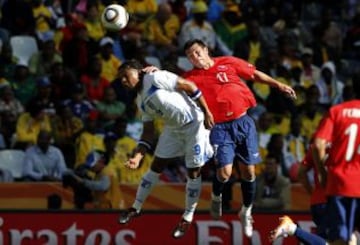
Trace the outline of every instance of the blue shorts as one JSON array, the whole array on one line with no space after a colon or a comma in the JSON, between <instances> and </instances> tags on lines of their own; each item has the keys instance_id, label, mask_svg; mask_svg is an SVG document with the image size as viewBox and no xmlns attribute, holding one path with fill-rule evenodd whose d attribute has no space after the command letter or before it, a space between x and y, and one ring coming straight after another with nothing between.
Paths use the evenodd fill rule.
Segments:
<instances>
[{"instance_id":1,"label":"blue shorts","mask_svg":"<svg viewBox=\"0 0 360 245\"><path fill-rule=\"evenodd\" d=\"M326 204L324 203L322 204L316 204L311 206L311 212L312 218L316 226L316 234L320 236L325 239L327 238L326 235L327 216L326 211Z\"/></svg>"},{"instance_id":2,"label":"blue shorts","mask_svg":"<svg viewBox=\"0 0 360 245\"><path fill-rule=\"evenodd\" d=\"M356 198L337 196L329 196L327 203L327 212L328 218L326 233L327 231L327 237L329 241L341 240L345 241L349 241L352 233L357 228L359 228L355 226L359 225L360 219L360 198Z\"/></svg>"},{"instance_id":3,"label":"blue shorts","mask_svg":"<svg viewBox=\"0 0 360 245\"><path fill-rule=\"evenodd\" d=\"M258 137L254 120L248 115L245 115L241 117L232 121L217 124L211 129L210 138L210 142L214 148L215 154L214 156L216 161L217 167L220 168L228 164L233 163L235 157L239 159L242 163L250 165L255 164L261 161L261 158L258 147Z\"/></svg>"}]
</instances>

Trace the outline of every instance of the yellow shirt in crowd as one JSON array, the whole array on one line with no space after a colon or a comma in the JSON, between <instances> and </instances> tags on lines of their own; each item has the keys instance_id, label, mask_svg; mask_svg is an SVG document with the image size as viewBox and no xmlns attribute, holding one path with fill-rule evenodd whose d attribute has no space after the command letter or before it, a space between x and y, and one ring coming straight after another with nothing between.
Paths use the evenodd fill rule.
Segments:
<instances>
[{"instance_id":1,"label":"yellow shirt in crowd","mask_svg":"<svg viewBox=\"0 0 360 245\"><path fill-rule=\"evenodd\" d=\"M285 136L286 135L290 132L290 123L291 119L289 115L274 114L275 118L276 118L280 121L276 121L271 125L269 130L273 132L277 132Z\"/></svg>"},{"instance_id":2,"label":"yellow shirt in crowd","mask_svg":"<svg viewBox=\"0 0 360 245\"><path fill-rule=\"evenodd\" d=\"M140 167L134 170L127 168L124 164L128 159L137 145L137 142L133 139L127 136L125 136L117 141L115 150L116 152L115 156L109 162L108 166L110 166L115 170L117 178L120 183L135 184L139 183L143 175L149 168L152 161L152 158L148 153L144 158Z\"/></svg>"},{"instance_id":3,"label":"yellow shirt in crowd","mask_svg":"<svg viewBox=\"0 0 360 245\"><path fill-rule=\"evenodd\" d=\"M49 117L45 115L42 120L38 121L31 117L30 113L26 112L19 116L16 127L16 141L19 142L26 142L32 144L36 144L37 140L38 134L41 130L51 131L51 125Z\"/></svg>"},{"instance_id":4,"label":"yellow shirt in crowd","mask_svg":"<svg viewBox=\"0 0 360 245\"><path fill-rule=\"evenodd\" d=\"M36 21L36 30L40 32L45 32L50 30L50 27L45 17L47 18L51 18L52 15L50 11L46 6L42 5L39 5L41 6L32 9L33 15Z\"/></svg>"},{"instance_id":5,"label":"yellow shirt in crowd","mask_svg":"<svg viewBox=\"0 0 360 245\"><path fill-rule=\"evenodd\" d=\"M167 45L172 43L172 42L177 36L177 34L180 28L180 23L179 19L176 15L172 14L170 18L166 22L164 25L160 24L156 18L151 19L147 27L147 32L146 36L147 39L155 44Z\"/></svg>"},{"instance_id":6,"label":"yellow shirt in crowd","mask_svg":"<svg viewBox=\"0 0 360 245\"><path fill-rule=\"evenodd\" d=\"M122 208L121 205L121 197L122 197L118 181L112 167L108 165L98 174L96 175L94 179L97 180L101 178L103 176L108 176L110 179L110 186L108 190L104 192L105 191L93 191L94 204L94 208L103 209L111 209L109 208L117 209Z\"/></svg>"},{"instance_id":7,"label":"yellow shirt in crowd","mask_svg":"<svg viewBox=\"0 0 360 245\"><path fill-rule=\"evenodd\" d=\"M105 32L103 27L100 21L99 20L97 21L91 22L86 20L85 23L86 28L88 32L89 37L95 40L96 41L98 41L105 36Z\"/></svg>"},{"instance_id":8,"label":"yellow shirt in crowd","mask_svg":"<svg viewBox=\"0 0 360 245\"><path fill-rule=\"evenodd\" d=\"M101 76L111 82L116 78L118 71L118 69L122 62L114 55L112 53L109 60L104 60L104 59L100 57L102 66L102 71Z\"/></svg>"},{"instance_id":9,"label":"yellow shirt in crowd","mask_svg":"<svg viewBox=\"0 0 360 245\"><path fill-rule=\"evenodd\" d=\"M84 163L88 154L93 151L96 150L101 151L105 151L105 148L102 135L95 134L91 134L91 133L84 131L76 140L76 160L74 168L75 168Z\"/></svg>"},{"instance_id":10,"label":"yellow shirt in crowd","mask_svg":"<svg viewBox=\"0 0 360 245\"><path fill-rule=\"evenodd\" d=\"M316 113L313 119L303 116L302 119L302 123L301 134L303 135L309 140L311 139L313 134L317 128L323 116L323 114L321 113Z\"/></svg>"},{"instance_id":11,"label":"yellow shirt in crowd","mask_svg":"<svg viewBox=\"0 0 360 245\"><path fill-rule=\"evenodd\" d=\"M126 5L126 8L129 13L134 14L154 14L157 12L157 8L158 6L156 1L154 0L129 0Z\"/></svg>"}]
</instances>

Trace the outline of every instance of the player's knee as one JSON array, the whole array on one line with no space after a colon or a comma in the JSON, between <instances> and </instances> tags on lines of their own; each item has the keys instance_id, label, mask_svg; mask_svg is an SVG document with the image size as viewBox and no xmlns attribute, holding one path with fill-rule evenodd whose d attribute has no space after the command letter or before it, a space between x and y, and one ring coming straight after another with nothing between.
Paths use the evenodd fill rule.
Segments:
<instances>
[{"instance_id":1,"label":"player's knee","mask_svg":"<svg viewBox=\"0 0 360 245\"><path fill-rule=\"evenodd\" d=\"M255 167L254 165L250 165L240 164L240 170L241 178L247 181L253 181L256 177L255 171Z\"/></svg>"},{"instance_id":2,"label":"player's knee","mask_svg":"<svg viewBox=\"0 0 360 245\"><path fill-rule=\"evenodd\" d=\"M255 180L256 176L255 173L241 173L241 179L245 180L246 181L251 181Z\"/></svg>"},{"instance_id":3,"label":"player's knee","mask_svg":"<svg viewBox=\"0 0 360 245\"><path fill-rule=\"evenodd\" d=\"M227 182L230 178L232 174L232 164L228 164L223 167L218 169L217 170L217 177L220 182Z\"/></svg>"},{"instance_id":4,"label":"player's knee","mask_svg":"<svg viewBox=\"0 0 360 245\"><path fill-rule=\"evenodd\" d=\"M200 168L190 168L192 169L187 169L187 173L189 178L191 179L195 179L198 178L201 174Z\"/></svg>"},{"instance_id":5,"label":"player's knee","mask_svg":"<svg viewBox=\"0 0 360 245\"><path fill-rule=\"evenodd\" d=\"M226 172L222 172L217 174L217 178L219 181L220 182L224 183L228 181L230 179L231 175L231 172L230 174Z\"/></svg>"}]
</instances>

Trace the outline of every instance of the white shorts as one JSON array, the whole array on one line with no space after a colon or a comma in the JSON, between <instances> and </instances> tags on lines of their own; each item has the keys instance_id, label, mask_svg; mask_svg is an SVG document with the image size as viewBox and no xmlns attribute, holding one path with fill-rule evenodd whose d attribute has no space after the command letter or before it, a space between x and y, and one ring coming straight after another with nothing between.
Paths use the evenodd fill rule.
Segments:
<instances>
[{"instance_id":1,"label":"white shorts","mask_svg":"<svg viewBox=\"0 0 360 245\"><path fill-rule=\"evenodd\" d=\"M170 128L165 126L159 138L155 151L155 156L160 158L164 158L185 157L185 163L187 168L194 168L203 166L206 161L210 159L213 155L213 149L211 145L210 146L209 135L210 131L205 128L203 121L199 122L196 121L191 123L180 128Z\"/></svg>"}]
</instances>

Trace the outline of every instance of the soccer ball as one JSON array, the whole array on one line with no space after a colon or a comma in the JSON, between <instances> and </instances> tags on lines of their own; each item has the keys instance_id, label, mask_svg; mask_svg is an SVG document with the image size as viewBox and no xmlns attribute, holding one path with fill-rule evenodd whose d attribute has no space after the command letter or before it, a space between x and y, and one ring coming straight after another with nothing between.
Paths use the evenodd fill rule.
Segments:
<instances>
[{"instance_id":1,"label":"soccer ball","mask_svg":"<svg viewBox=\"0 0 360 245\"><path fill-rule=\"evenodd\" d=\"M129 19L129 15L125 8L121 5L117 4L111 4L105 8L101 16L101 21L103 26L107 29L111 31L118 31L124 28L128 23Z\"/></svg>"}]
</instances>

